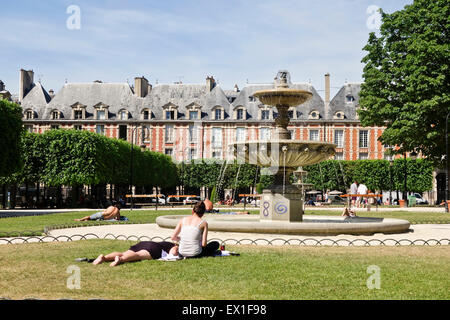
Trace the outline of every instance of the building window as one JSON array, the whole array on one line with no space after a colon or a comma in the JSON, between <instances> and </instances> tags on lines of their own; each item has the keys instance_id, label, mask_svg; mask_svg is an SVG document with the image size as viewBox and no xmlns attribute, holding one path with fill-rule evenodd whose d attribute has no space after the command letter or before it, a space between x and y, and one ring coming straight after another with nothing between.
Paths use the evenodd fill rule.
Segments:
<instances>
[{"instance_id":1,"label":"building window","mask_svg":"<svg viewBox=\"0 0 450 320\"><path fill-rule=\"evenodd\" d=\"M309 119L314 119L316 120L320 118L320 113L317 111L315 110L311 112L309 116Z\"/></svg>"},{"instance_id":2,"label":"building window","mask_svg":"<svg viewBox=\"0 0 450 320\"><path fill-rule=\"evenodd\" d=\"M271 134L270 128L266 128L264 127L259 129L259 139L263 141L271 140L270 139Z\"/></svg>"},{"instance_id":3,"label":"building window","mask_svg":"<svg viewBox=\"0 0 450 320\"><path fill-rule=\"evenodd\" d=\"M310 130L309 133L309 140L314 141L319 141L319 130Z\"/></svg>"},{"instance_id":4,"label":"building window","mask_svg":"<svg viewBox=\"0 0 450 320\"><path fill-rule=\"evenodd\" d=\"M355 98L351 95L347 95L346 98L346 102L349 103L354 102L355 100Z\"/></svg>"},{"instance_id":5,"label":"building window","mask_svg":"<svg viewBox=\"0 0 450 320\"><path fill-rule=\"evenodd\" d=\"M104 110L97 110L97 119L100 120L105 120L106 118L106 111Z\"/></svg>"},{"instance_id":6,"label":"building window","mask_svg":"<svg viewBox=\"0 0 450 320\"><path fill-rule=\"evenodd\" d=\"M59 119L60 117L59 111L52 111L52 119L55 120Z\"/></svg>"},{"instance_id":7,"label":"building window","mask_svg":"<svg viewBox=\"0 0 450 320\"><path fill-rule=\"evenodd\" d=\"M74 113L74 118L75 120L79 120L83 118L83 111L81 110L75 110Z\"/></svg>"},{"instance_id":8,"label":"building window","mask_svg":"<svg viewBox=\"0 0 450 320\"><path fill-rule=\"evenodd\" d=\"M25 125L24 127L27 132L33 133L33 125Z\"/></svg>"},{"instance_id":9,"label":"building window","mask_svg":"<svg viewBox=\"0 0 450 320\"><path fill-rule=\"evenodd\" d=\"M246 141L247 129L243 127L240 127L236 128L236 141L238 142L242 142Z\"/></svg>"},{"instance_id":10,"label":"building window","mask_svg":"<svg viewBox=\"0 0 450 320\"><path fill-rule=\"evenodd\" d=\"M34 114L32 110L27 110L25 114L25 118L28 120L30 120L34 118L34 116L33 118Z\"/></svg>"},{"instance_id":11,"label":"building window","mask_svg":"<svg viewBox=\"0 0 450 320\"><path fill-rule=\"evenodd\" d=\"M119 125L119 139L126 140L127 140L127 125Z\"/></svg>"},{"instance_id":12,"label":"building window","mask_svg":"<svg viewBox=\"0 0 450 320\"><path fill-rule=\"evenodd\" d=\"M343 130L335 130L334 135L334 144L336 144L337 148L343 148L344 143L343 142L343 134L344 134Z\"/></svg>"},{"instance_id":13,"label":"building window","mask_svg":"<svg viewBox=\"0 0 450 320\"><path fill-rule=\"evenodd\" d=\"M189 119L194 120L200 119L198 117L198 111L189 111Z\"/></svg>"},{"instance_id":14,"label":"building window","mask_svg":"<svg viewBox=\"0 0 450 320\"><path fill-rule=\"evenodd\" d=\"M197 149L193 148L191 148L189 152L189 160L192 160L197 159Z\"/></svg>"},{"instance_id":15,"label":"building window","mask_svg":"<svg viewBox=\"0 0 450 320\"><path fill-rule=\"evenodd\" d=\"M236 112L236 120L245 120L245 116L244 112L245 110L241 108L242 109L237 109Z\"/></svg>"},{"instance_id":16,"label":"building window","mask_svg":"<svg viewBox=\"0 0 450 320\"><path fill-rule=\"evenodd\" d=\"M74 130L83 130L83 126L81 125L74 125Z\"/></svg>"},{"instance_id":17,"label":"building window","mask_svg":"<svg viewBox=\"0 0 450 320\"><path fill-rule=\"evenodd\" d=\"M119 120L128 120L128 111L126 110L123 110L119 111Z\"/></svg>"},{"instance_id":18,"label":"building window","mask_svg":"<svg viewBox=\"0 0 450 320\"><path fill-rule=\"evenodd\" d=\"M166 110L166 120L174 120L175 118L175 111L173 110Z\"/></svg>"},{"instance_id":19,"label":"building window","mask_svg":"<svg viewBox=\"0 0 450 320\"><path fill-rule=\"evenodd\" d=\"M291 130L288 130L290 134L291 139L294 139L295 137L295 130L293 129L289 129Z\"/></svg>"},{"instance_id":20,"label":"building window","mask_svg":"<svg viewBox=\"0 0 450 320\"><path fill-rule=\"evenodd\" d=\"M261 120L269 120L270 118L270 110L261 110Z\"/></svg>"},{"instance_id":21,"label":"building window","mask_svg":"<svg viewBox=\"0 0 450 320\"><path fill-rule=\"evenodd\" d=\"M212 158L217 159L221 159L222 155L222 154L221 150L214 150L212 153Z\"/></svg>"},{"instance_id":22,"label":"building window","mask_svg":"<svg viewBox=\"0 0 450 320\"><path fill-rule=\"evenodd\" d=\"M289 110L288 113L288 115L290 119L294 119L294 110Z\"/></svg>"},{"instance_id":23,"label":"building window","mask_svg":"<svg viewBox=\"0 0 450 320\"><path fill-rule=\"evenodd\" d=\"M166 125L165 130L165 142L170 143L172 143L174 140L174 126L172 125Z\"/></svg>"},{"instance_id":24,"label":"building window","mask_svg":"<svg viewBox=\"0 0 450 320\"><path fill-rule=\"evenodd\" d=\"M342 160L344 159L343 157L343 153L341 152L337 152L339 153L335 153L334 159L337 160Z\"/></svg>"},{"instance_id":25,"label":"building window","mask_svg":"<svg viewBox=\"0 0 450 320\"><path fill-rule=\"evenodd\" d=\"M58 130L59 129L59 125L51 125L51 130Z\"/></svg>"},{"instance_id":26,"label":"building window","mask_svg":"<svg viewBox=\"0 0 450 320\"><path fill-rule=\"evenodd\" d=\"M359 133L359 147L362 148L368 148L368 131L366 130L361 130Z\"/></svg>"},{"instance_id":27,"label":"building window","mask_svg":"<svg viewBox=\"0 0 450 320\"><path fill-rule=\"evenodd\" d=\"M222 109L218 108L214 110L215 118L213 119L217 120L221 120L222 118Z\"/></svg>"},{"instance_id":28,"label":"building window","mask_svg":"<svg viewBox=\"0 0 450 320\"><path fill-rule=\"evenodd\" d=\"M96 128L96 133L102 135L104 135L105 131L105 126L103 125L97 125Z\"/></svg>"},{"instance_id":29,"label":"building window","mask_svg":"<svg viewBox=\"0 0 450 320\"><path fill-rule=\"evenodd\" d=\"M368 158L368 153L359 153L359 159L362 160L367 160Z\"/></svg>"},{"instance_id":30,"label":"building window","mask_svg":"<svg viewBox=\"0 0 450 320\"><path fill-rule=\"evenodd\" d=\"M148 110L143 110L142 113L142 119L145 120L149 120L150 118L150 111Z\"/></svg>"},{"instance_id":31,"label":"building window","mask_svg":"<svg viewBox=\"0 0 450 320\"><path fill-rule=\"evenodd\" d=\"M222 148L222 128L212 128L212 138L211 145L212 143L212 148Z\"/></svg>"},{"instance_id":32,"label":"building window","mask_svg":"<svg viewBox=\"0 0 450 320\"><path fill-rule=\"evenodd\" d=\"M337 120L341 120L345 119L345 115L344 112L340 111L339 111L335 113L333 118Z\"/></svg>"},{"instance_id":33,"label":"building window","mask_svg":"<svg viewBox=\"0 0 450 320\"><path fill-rule=\"evenodd\" d=\"M189 125L189 142L192 143L196 143L197 141L197 130L198 130L197 126L193 125Z\"/></svg>"},{"instance_id":34,"label":"building window","mask_svg":"<svg viewBox=\"0 0 450 320\"><path fill-rule=\"evenodd\" d=\"M172 156L173 154L173 149L171 148L166 148L165 150L165 154L169 156Z\"/></svg>"}]
</instances>

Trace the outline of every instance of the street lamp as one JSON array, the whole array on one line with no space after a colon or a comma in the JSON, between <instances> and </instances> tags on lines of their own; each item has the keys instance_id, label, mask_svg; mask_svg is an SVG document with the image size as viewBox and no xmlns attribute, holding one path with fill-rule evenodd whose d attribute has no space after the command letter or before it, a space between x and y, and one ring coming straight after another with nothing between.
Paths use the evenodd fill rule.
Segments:
<instances>
[{"instance_id":1,"label":"street lamp","mask_svg":"<svg viewBox=\"0 0 450 320\"><path fill-rule=\"evenodd\" d=\"M130 185L129 190L131 197L131 204L130 211L132 211L133 207L133 188L132 190L133 184L133 164L134 144L134 140L135 136L134 135L136 131L139 128L137 123L135 126L131 131L131 140L130 161ZM148 127L144 126L142 126L142 142L140 146L142 151L144 151L146 147L144 143L145 139L150 136L150 131ZM146 130L148 134L147 136L146 134Z\"/></svg>"},{"instance_id":2,"label":"street lamp","mask_svg":"<svg viewBox=\"0 0 450 320\"><path fill-rule=\"evenodd\" d=\"M389 161L389 165L390 183L390 187L389 196L390 196L389 200L389 204L392 205L393 201L392 200L392 191L393 187L392 170L394 162L393 158L394 157L390 156Z\"/></svg>"}]
</instances>

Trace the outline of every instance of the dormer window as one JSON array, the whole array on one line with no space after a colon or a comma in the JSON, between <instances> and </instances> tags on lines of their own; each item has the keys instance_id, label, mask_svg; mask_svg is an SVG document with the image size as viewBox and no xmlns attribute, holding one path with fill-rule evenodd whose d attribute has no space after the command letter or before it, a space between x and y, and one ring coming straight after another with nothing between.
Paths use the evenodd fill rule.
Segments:
<instances>
[{"instance_id":1,"label":"dormer window","mask_svg":"<svg viewBox=\"0 0 450 320\"><path fill-rule=\"evenodd\" d=\"M174 104L170 103L162 107L165 111L165 120L177 120L178 116L177 106L173 105Z\"/></svg>"},{"instance_id":2,"label":"dormer window","mask_svg":"<svg viewBox=\"0 0 450 320\"><path fill-rule=\"evenodd\" d=\"M81 110L75 110L74 113L74 119L78 120L83 119L83 111Z\"/></svg>"},{"instance_id":3,"label":"dormer window","mask_svg":"<svg viewBox=\"0 0 450 320\"><path fill-rule=\"evenodd\" d=\"M343 120L345 117L345 115L343 111L339 111L335 113L333 117L334 119Z\"/></svg>"},{"instance_id":4,"label":"dormer window","mask_svg":"<svg viewBox=\"0 0 450 320\"><path fill-rule=\"evenodd\" d=\"M96 119L99 120L104 120L108 119L108 106L102 103L99 103L93 107L96 109Z\"/></svg>"},{"instance_id":5,"label":"dormer window","mask_svg":"<svg viewBox=\"0 0 450 320\"><path fill-rule=\"evenodd\" d=\"M346 97L346 101L347 103L351 103L355 101L355 100L354 96L350 95L347 95Z\"/></svg>"},{"instance_id":6,"label":"dormer window","mask_svg":"<svg viewBox=\"0 0 450 320\"><path fill-rule=\"evenodd\" d=\"M25 113L25 118L26 120L30 120L34 119L34 114L33 110L29 109L30 110L26 110Z\"/></svg>"},{"instance_id":7,"label":"dormer window","mask_svg":"<svg viewBox=\"0 0 450 320\"><path fill-rule=\"evenodd\" d=\"M265 110L261 110L261 120L269 120L270 118L270 110L268 109L263 109Z\"/></svg>"},{"instance_id":8,"label":"dormer window","mask_svg":"<svg viewBox=\"0 0 450 320\"><path fill-rule=\"evenodd\" d=\"M289 118L292 119L297 119L297 112L295 107L291 107L290 109L289 107L288 114Z\"/></svg>"},{"instance_id":9,"label":"dormer window","mask_svg":"<svg viewBox=\"0 0 450 320\"><path fill-rule=\"evenodd\" d=\"M316 120L318 120L320 117L320 113L318 111L314 110L312 111L311 111L309 115L309 119Z\"/></svg>"},{"instance_id":10,"label":"dormer window","mask_svg":"<svg viewBox=\"0 0 450 320\"><path fill-rule=\"evenodd\" d=\"M246 120L246 112L245 108L241 107L237 107L239 108L235 109L235 119L238 120Z\"/></svg>"},{"instance_id":11,"label":"dormer window","mask_svg":"<svg viewBox=\"0 0 450 320\"><path fill-rule=\"evenodd\" d=\"M121 120L128 120L128 111L126 110L120 110L118 114L118 119Z\"/></svg>"},{"instance_id":12,"label":"dormer window","mask_svg":"<svg viewBox=\"0 0 450 320\"><path fill-rule=\"evenodd\" d=\"M255 102L256 100L254 96L249 96L248 98L249 102Z\"/></svg>"},{"instance_id":13,"label":"dormer window","mask_svg":"<svg viewBox=\"0 0 450 320\"><path fill-rule=\"evenodd\" d=\"M195 120L199 119L199 111L195 110L196 111L189 111L189 119L191 120Z\"/></svg>"},{"instance_id":14,"label":"dormer window","mask_svg":"<svg viewBox=\"0 0 450 320\"><path fill-rule=\"evenodd\" d=\"M146 108L142 110L141 114L141 118L144 120L150 120L151 118L151 110L147 108Z\"/></svg>"},{"instance_id":15,"label":"dormer window","mask_svg":"<svg viewBox=\"0 0 450 320\"><path fill-rule=\"evenodd\" d=\"M186 107L189 113L189 119L192 120L200 120L201 118L201 106L195 103L192 103Z\"/></svg>"},{"instance_id":16,"label":"dormer window","mask_svg":"<svg viewBox=\"0 0 450 320\"><path fill-rule=\"evenodd\" d=\"M60 112L57 110L53 110L51 114L52 121L53 120L61 119L60 118Z\"/></svg>"},{"instance_id":17,"label":"dormer window","mask_svg":"<svg viewBox=\"0 0 450 320\"><path fill-rule=\"evenodd\" d=\"M85 114L86 106L79 103L74 103L76 104L72 105L72 112L73 110L72 118L76 120L80 120L85 119Z\"/></svg>"},{"instance_id":18,"label":"dormer window","mask_svg":"<svg viewBox=\"0 0 450 320\"><path fill-rule=\"evenodd\" d=\"M224 109L220 106L216 106L212 109L213 113L212 115L213 119L214 120L221 120L225 118L224 111Z\"/></svg>"}]
</instances>

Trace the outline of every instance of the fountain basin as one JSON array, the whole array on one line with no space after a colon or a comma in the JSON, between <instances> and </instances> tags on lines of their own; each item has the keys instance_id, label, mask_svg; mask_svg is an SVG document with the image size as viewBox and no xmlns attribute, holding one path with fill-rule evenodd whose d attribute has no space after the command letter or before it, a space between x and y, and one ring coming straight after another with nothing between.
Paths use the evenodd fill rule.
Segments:
<instances>
[{"instance_id":1,"label":"fountain basin","mask_svg":"<svg viewBox=\"0 0 450 320\"><path fill-rule=\"evenodd\" d=\"M341 217L337 216L315 216L307 215L303 216L303 222L296 222L261 220L259 216L255 215L232 215L210 214L202 218L208 222L208 229L212 231L252 233L275 234L310 235L338 235L342 234L355 235L372 235L376 233L381 233L388 234L409 232L410 222L405 220L388 218ZM165 216L161 216L156 219L158 226L165 228L175 228L178 222L188 215L169 215Z\"/></svg>"},{"instance_id":2,"label":"fountain basin","mask_svg":"<svg viewBox=\"0 0 450 320\"><path fill-rule=\"evenodd\" d=\"M238 161L243 161L247 163L256 164L263 167L295 167L311 165L328 159L335 154L335 145L331 143L315 141L301 141L286 139L279 139L267 141L257 141L237 142L230 145L234 148L234 153Z\"/></svg>"},{"instance_id":3,"label":"fountain basin","mask_svg":"<svg viewBox=\"0 0 450 320\"><path fill-rule=\"evenodd\" d=\"M277 88L275 89L263 90L254 92L254 96L260 100L264 104L274 106L285 106L287 107L300 105L311 99L314 96L311 92L303 90L284 88Z\"/></svg>"}]
</instances>

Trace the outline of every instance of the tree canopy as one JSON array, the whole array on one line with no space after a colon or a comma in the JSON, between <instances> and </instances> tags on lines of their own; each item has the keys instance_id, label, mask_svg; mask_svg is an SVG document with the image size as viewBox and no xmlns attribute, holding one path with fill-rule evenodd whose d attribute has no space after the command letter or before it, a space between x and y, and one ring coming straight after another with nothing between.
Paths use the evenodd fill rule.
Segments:
<instances>
[{"instance_id":1,"label":"tree canopy","mask_svg":"<svg viewBox=\"0 0 450 320\"><path fill-rule=\"evenodd\" d=\"M450 5L448 0L414 0L413 4L405 6L403 10L388 14L381 11L382 21L379 36L372 32L364 49L368 54L361 60L365 65L363 74L364 82L361 86L359 117L363 126L387 126L379 139L382 143L398 147L397 153L413 151L420 152L436 164L441 164L445 152L445 142L446 116L450 111L449 63L450 59Z\"/></svg>"},{"instance_id":2,"label":"tree canopy","mask_svg":"<svg viewBox=\"0 0 450 320\"><path fill-rule=\"evenodd\" d=\"M16 104L0 98L0 176L6 176L11 174L18 170L21 166L21 134L23 129L22 126L22 114L20 106Z\"/></svg>"}]
</instances>

